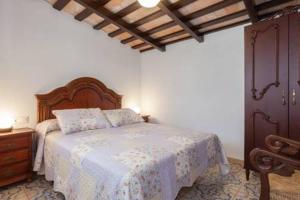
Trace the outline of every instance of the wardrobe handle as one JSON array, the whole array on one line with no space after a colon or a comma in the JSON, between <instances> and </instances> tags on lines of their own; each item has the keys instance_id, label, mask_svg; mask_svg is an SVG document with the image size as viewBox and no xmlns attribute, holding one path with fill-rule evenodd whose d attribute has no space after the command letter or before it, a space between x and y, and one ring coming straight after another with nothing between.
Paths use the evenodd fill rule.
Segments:
<instances>
[{"instance_id":1,"label":"wardrobe handle","mask_svg":"<svg viewBox=\"0 0 300 200\"><path fill-rule=\"evenodd\" d=\"M285 92L284 88L282 91L282 105L286 105Z\"/></svg>"},{"instance_id":2,"label":"wardrobe handle","mask_svg":"<svg viewBox=\"0 0 300 200\"><path fill-rule=\"evenodd\" d=\"M292 105L296 105L296 92L294 88L292 91Z\"/></svg>"}]
</instances>

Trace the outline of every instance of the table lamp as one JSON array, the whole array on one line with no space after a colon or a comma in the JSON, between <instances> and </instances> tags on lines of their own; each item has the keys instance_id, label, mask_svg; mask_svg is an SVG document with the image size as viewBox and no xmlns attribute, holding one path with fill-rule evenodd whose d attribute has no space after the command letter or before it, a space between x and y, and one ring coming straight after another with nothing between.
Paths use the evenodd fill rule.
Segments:
<instances>
[{"instance_id":1,"label":"table lamp","mask_svg":"<svg viewBox=\"0 0 300 200\"><path fill-rule=\"evenodd\" d=\"M7 113L0 113L0 133L9 132L11 131L15 120L14 120L13 116Z\"/></svg>"}]
</instances>

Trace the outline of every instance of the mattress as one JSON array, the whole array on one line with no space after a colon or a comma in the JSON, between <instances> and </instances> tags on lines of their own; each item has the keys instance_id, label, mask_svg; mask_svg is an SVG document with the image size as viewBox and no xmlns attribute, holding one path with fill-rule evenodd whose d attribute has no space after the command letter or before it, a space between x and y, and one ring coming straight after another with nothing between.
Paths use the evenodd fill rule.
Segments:
<instances>
[{"instance_id":1,"label":"mattress","mask_svg":"<svg viewBox=\"0 0 300 200\"><path fill-rule=\"evenodd\" d=\"M44 173L47 180L54 181L54 190L61 192L65 195L66 200L160 200L174 200L177 194L182 187L192 186L193 182L200 176L204 176L207 169L218 164L223 175L229 172L229 165L221 143L216 134L205 133L156 124L142 123L138 123L115 128L111 128L92 130L65 135L57 131L52 132L46 135L44 139L44 145L39 145L40 152L43 152L43 156L39 156L41 160L44 169L40 172Z\"/></svg>"}]
</instances>

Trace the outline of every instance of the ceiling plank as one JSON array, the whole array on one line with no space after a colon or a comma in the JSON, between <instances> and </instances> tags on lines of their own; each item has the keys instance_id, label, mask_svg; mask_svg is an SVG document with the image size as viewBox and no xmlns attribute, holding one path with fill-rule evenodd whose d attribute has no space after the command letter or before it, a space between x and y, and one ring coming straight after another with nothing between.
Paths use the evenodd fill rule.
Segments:
<instances>
[{"instance_id":1,"label":"ceiling plank","mask_svg":"<svg viewBox=\"0 0 300 200\"><path fill-rule=\"evenodd\" d=\"M176 22L173 21L166 23L159 26L153 28L145 32L148 34L153 34L161 31L168 28L172 27L176 25Z\"/></svg>"},{"instance_id":2,"label":"ceiling plank","mask_svg":"<svg viewBox=\"0 0 300 200\"><path fill-rule=\"evenodd\" d=\"M237 13L232 14L228 16L223 17L213 20L207 22L196 26L193 28L202 28L210 26L230 20L234 19L234 18L239 16L246 15L248 11L244 10ZM250 19L246 19L244 20L227 25L217 28L203 32L200 32L204 35L206 35L220 31L238 26L246 24L251 22L251 20ZM272 1L263 3L257 6L257 10L259 11L274 7L291 1L293 0L279 0L277 1ZM258 16L259 19L264 19L269 17L275 14L278 11L275 11L270 13ZM169 42L165 43L166 46L173 43L193 38L190 36L183 38ZM141 52L145 52L153 49L153 47L152 47L145 49L139 51ZM177 34L175 33L171 33L174 35L180 35L180 33L185 34L181 32L183 31L178 31ZM170 33L168 37L168 35L162 36L165 37L167 38L172 36ZM160 41L161 42L161 38L158 38Z\"/></svg>"},{"instance_id":3,"label":"ceiling plank","mask_svg":"<svg viewBox=\"0 0 300 200\"><path fill-rule=\"evenodd\" d=\"M90 16L93 12L89 9L85 8L82 12L78 13L74 18L79 21L82 21L86 18ZM101 1L97 1L98 6L103 6L111 0L103 0Z\"/></svg>"},{"instance_id":4,"label":"ceiling plank","mask_svg":"<svg viewBox=\"0 0 300 200\"><path fill-rule=\"evenodd\" d=\"M183 30L179 30L181 31L177 31L163 36L156 38L160 40L158 41L161 41L173 38L174 37L180 36L185 34L187 33ZM200 36L200 33L199 34Z\"/></svg>"},{"instance_id":5,"label":"ceiling plank","mask_svg":"<svg viewBox=\"0 0 300 200\"><path fill-rule=\"evenodd\" d=\"M265 2L256 6L259 11L267 9L273 7L279 6L279 5L293 1L294 0L275 0L277 1L273 1Z\"/></svg>"},{"instance_id":6,"label":"ceiling plank","mask_svg":"<svg viewBox=\"0 0 300 200\"><path fill-rule=\"evenodd\" d=\"M203 35L207 35L213 33L224 30L238 26L246 24L250 22L250 19L246 19L248 20L245 20L224 26L211 30L204 32L202 32ZM191 36L187 36L189 37L182 38L172 41L165 43L165 45L169 45L177 42L182 41L189 39L193 39L192 38ZM154 49L155 48L151 47L146 49L140 50L141 53L144 52Z\"/></svg>"},{"instance_id":7,"label":"ceiling plank","mask_svg":"<svg viewBox=\"0 0 300 200\"><path fill-rule=\"evenodd\" d=\"M215 25L221 23L225 22L226 21L232 20L239 17L244 16L248 14L247 10L243 10L238 12L225 16L199 24L191 27L192 30L195 31L199 31L199 29L204 28ZM185 34L186 34L186 32L182 30L175 32L159 37L155 39L158 39L160 43L161 42L164 40L169 39L173 37L178 36ZM125 44L128 43L128 39L120 41L123 43L124 42ZM133 39L132 41L134 41Z\"/></svg>"},{"instance_id":8,"label":"ceiling plank","mask_svg":"<svg viewBox=\"0 0 300 200\"><path fill-rule=\"evenodd\" d=\"M56 10L61 10L72 0L58 0L53 4L53 8L58 9Z\"/></svg>"},{"instance_id":9,"label":"ceiling plank","mask_svg":"<svg viewBox=\"0 0 300 200\"><path fill-rule=\"evenodd\" d=\"M177 10L171 11L169 7L170 7L170 3L166 0L164 0L159 3L158 7L166 14L175 22L180 26L182 27L184 31L188 33L195 39L199 42L203 42L203 37L198 35L198 34L189 27L193 26L188 22L183 22L181 18L183 17L181 13L178 11Z\"/></svg>"},{"instance_id":10,"label":"ceiling plank","mask_svg":"<svg viewBox=\"0 0 300 200\"><path fill-rule=\"evenodd\" d=\"M115 15L119 17L119 18L123 18L124 17L132 12L136 11L137 9L141 8L140 4L137 2L135 2L133 3L121 10L116 13ZM105 20L99 23L94 26L94 29L99 30L110 24L107 20Z\"/></svg>"},{"instance_id":11,"label":"ceiling plank","mask_svg":"<svg viewBox=\"0 0 300 200\"><path fill-rule=\"evenodd\" d=\"M116 13L119 15L117 16L124 17L129 14L135 11L136 11L136 10L141 8L141 6L137 1L133 3L128 6L127 7L123 9Z\"/></svg>"},{"instance_id":12,"label":"ceiling plank","mask_svg":"<svg viewBox=\"0 0 300 200\"><path fill-rule=\"evenodd\" d=\"M154 28L147 31L145 32L150 35L158 32L171 27L176 25L176 22L172 21L167 23L166 23ZM135 40L137 40L133 37L129 37L129 38L122 40L121 41L122 44L126 44Z\"/></svg>"},{"instance_id":13,"label":"ceiling plank","mask_svg":"<svg viewBox=\"0 0 300 200\"><path fill-rule=\"evenodd\" d=\"M160 9L159 11L158 11L147 16L133 23L133 26L137 27L144 24L156 19L165 15ZM192 3L198 1L196 0L180 0L170 6L172 6L171 10L177 10L186 6Z\"/></svg>"},{"instance_id":14,"label":"ceiling plank","mask_svg":"<svg viewBox=\"0 0 300 200\"><path fill-rule=\"evenodd\" d=\"M250 19L245 19L247 20L244 20L237 22L227 25L217 28L207 31L203 32L204 35L206 35L220 31L231 28L242 25L249 23L250 23Z\"/></svg>"},{"instance_id":15,"label":"ceiling plank","mask_svg":"<svg viewBox=\"0 0 300 200\"><path fill-rule=\"evenodd\" d=\"M204 28L215 25L221 23L231 20L235 19L236 18L244 16L248 14L248 11L247 10L244 10L228 15L212 20L211 20L207 22L202 23L193 27L193 30L198 30L202 28Z\"/></svg>"},{"instance_id":16,"label":"ceiling plank","mask_svg":"<svg viewBox=\"0 0 300 200\"><path fill-rule=\"evenodd\" d=\"M91 10L96 14L103 18L112 24L115 24L113 25L117 26L125 32L127 32L137 38L152 46L161 51L165 51L165 47L152 39L152 38L148 36L144 36L142 32L135 28L132 28L131 25L126 22L122 19L115 20L115 16L112 12L107 9L103 7L98 7L97 9L95 2L89 2L85 0L74 0L78 3L87 8Z\"/></svg>"},{"instance_id":17,"label":"ceiling plank","mask_svg":"<svg viewBox=\"0 0 300 200\"><path fill-rule=\"evenodd\" d=\"M255 5L252 0L243 0L243 1L248 12L248 14L250 18L252 23L255 23L259 21L257 11L255 7Z\"/></svg>"},{"instance_id":18,"label":"ceiling plank","mask_svg":"<svg viewBox=\"0 0 300 200\"><path fill-rule=\"evenodd\" d=\"M184 22L186 22L194 19L205 15L219 10L227 7L231 5L243 1L241 0L227 0L207 7L200 10L194 12L186 16L183 16L181 20ZM132 37L132 39L127 38L129 39L123 40L122 39L121 43L125 44L129 42L134 41ZM150 34L157 33L155 32L157 31L149 30L145 33ZM156 32L158 32L168 28L170 28L170 26L166 26L165 28L159 29L160 30ZM174 27L176 24L177 23L174 23ZM176 7L178 6L173 6Z\"/></svg>"},{"instance_id":19,"label":"ceiling plank","mask_svg":"<svg viewBox=\"0 0 300 200\"><path fill-rule=\"evenodd\" d=\"M224 8L240 2L243 0L225 0L207 7L202 9L189 14L185 16L184 17L185 20L191 20L196 18L201 17L210 13L220 10Z\"/></svg>"},{"instance_id":20,"label":"ceiling plank","mask_svg":"<svg viewBox=\"0 0 300 200\"><path fill-rule=\"evenodd\" d=\"M193 26L190 28L194 31L198 31L197 32L197 34L201 35L201 32L199 32L198 33L199 29L204 28L218 24L234 19L239 17L247 15L247 10L242 10L244 11L241 11L234 13L233 14L222 17L206 22L203 23L195 26ZM160 43L164 40L165 40L178 36L186 34L187 33L183 30L179 30L181 31L178 31L156 38Z\"/></svg>"},{"instance_id":21,"label":"ceiling plank","mask_svg":"<svg viewBox=\"0 0 300 200\"><path fill-rule=\"evenodd\" d=\"M165 13L160 10L151 14L146 16L146 17L140 19L131 24L133 27L137 28L137 27L147 23L151 21L156 19L165 15ZM188 5L198 0L181 0L171 5L172 6L171 10L176 10ZM111 33L115 36L114 37L118 35L124 33L120 31L117 33L119 34L115 33Z\"/></svg>"}]
</instances>

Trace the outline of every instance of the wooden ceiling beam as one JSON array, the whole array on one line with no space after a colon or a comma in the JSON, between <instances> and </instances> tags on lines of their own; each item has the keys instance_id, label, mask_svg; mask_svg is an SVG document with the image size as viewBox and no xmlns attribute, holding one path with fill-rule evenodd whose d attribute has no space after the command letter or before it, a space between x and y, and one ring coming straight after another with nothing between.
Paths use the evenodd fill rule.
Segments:
<instances>
[{"instance_id":1,"label":"wooden ceiling beam","mask_svg":"<svg viewBox=\"0 0 300 200\"><path fill-rule=\"evenodd\" d=\"M99 30L109 25L110 23L110 22L106 20L102 20L104 21L97 23L99 24L97 24L92 27L96 30Z\"/></svg>"},{"instance_id":2,"label":"wooden ceiling beam","mask_svg":"<svg viewBox=\"0 0 300 200\"><path fill-rule=\"evenodd\" d=\"M53 4L53 8L58 9L56 10L61 10L72 0L58 0Z\"/></svg>"},{"instance_id":3,"label":"wooden ceiling beam","mask_svg":"<svg viewBox=\"0 0 300 200\"><path fill-rule=\"evenodd\" d=\"M192 26L191 29L196 32L196 34L202 35L200 34L202 33L198 32L200 30L198 29L204 28L218 24L234 19L239 17L247 15L247 10L242 10L244 11L241 11L234 13L233 14L222 17L206 22L203 23L195 26ZM174 32L160 37L156 38L160 43L164 40L170 39L170 38L182 35L187 33L183 30L179 30L181 31Z\"/></svg>"},{"instance_id":4,"label":"wooden ceiling beam","mask_svg":"<svg viewBox=\"0 0 300 200\"><path fill-rule=\"evenodd\" d=\"M123 44L126 44L131 42L137 40L135 37L131 36L131 37L121 40L122 45Z\"/></svg>"},{"instance_id":5,"label":"wooden ceiling beam","mask_svg":"<svg viewBox=\"0 0 300 200\"><path fill-rule=\"evenodd\" d=\"M176 22L173 21L166 23L151 29L145 32L148 34L153 34L161 31L165 29L167 29L171 27L176 26Z\"/></svg>"},{"instance_id":6,"label":"wooden ceiling beam","mask_svg":"<svg viewBox=\"0 0 300 200\"><path fill-rule=\"evenodd\" d=\"M131 13L135 11L140 8L141 8L140 4L137 2L135 2L131 4L123 9L119 11L115 14L118 18L122 18ZM108 21L105 20L99 23L94 26L94 29L98 30L101 29L110 24Z\"/></svg>"},{"instance_id":7,"label":"wooden ceiling beam","mask_svg":"<svg viewBox=\"0 0 300 200\"><path fill-rule=\"evenodd\" d=\"M294 0L272 0L274 1L265 2L256 6L257 10L259 11L267 9L273 7L279 6L279 5L287 3L292 1Z\"/></svg>"},{"instance_id":8,"label":"wooden ceiling beam","mask_svg":"<svg viewBox=\"0 0 300 200\"><path fill-rule=\"evenodd\" d=\"M200 30L198 29L204 28L218 24L243 16L247 15L247 10L242 10L244 11L237 12L230 15L218 18L201 24L191 27L191 28L194 32L200 36L204 33L198 32ZM157 40L161 43L165 40L170 39L174 37L180 36L185 34L187 33L183 30L179 30L181 31L174 32L157 38L155 39ZM205 33L207 32L203 32ZM133 47L135 47L134 45Z\"/></svg>"},{"instance_id":9,"label":"wooden ceiling beam","mask_svg":"<svg viewBox=\"0 0 300 200\"><path fill-rule=\"evenodd\" d=\"M140 43L142 44L135 45L130 48L134 49L138 49L148 45L149 44L144 43Z\"/></svg>"},{"instance_id":10,"label":"wooden ceiling beam","mask_svg":"<svg viewBox=\"0 0 300 200\"><path fill-rule=\"evenodd\" d=\"M207 31L203 32L204 35L206 35L220 31L231 28L242 25L249 23L250 23L250 19L245 19L247 20L244 20L237 22L227 25L217 28Z\"/></svg>"},{"instance_id":11,"label":"wooden ceiling beam","mask_svg":"<svg viewBox=\"0 0 300 200\"><path fill-rule=\"evenodd\" d=\"M222 9L237 3L241 2L243 0L226 0L224 1L219 2L221 3L217 3L202 9L194 12L185 16L184 17L185 20L192 20L196 18L201 17L208 14Z\"/></svg>"},{"instance_id":12,"label":"wooden ceiling beam","mask_svg":"<svg viewBox=\"0 0 300 200\"><path fill-rule=\"evenodd\" d=\"M187 33L183 30L179 30L181 31L177 31L163 36L156 38L160 40L158 41L162 41L173 38L174 37L180 36L185 34Z\"/></svg>"},{"instance_id":13,"label":"wooden ceiling beam","mask_svg":"<svg viewBox=\"0 0 300 200\"><path fill-rule=\"evenodd\" d=\"M185 34L186 34L186 31L184 30L180 30L182 31L173 32L175 33L167 34L167 35L156 38L158 40L159 38L159 41L167 40L168 39L178 36ZM146 43L142 43L137 45L136 45L131 48L136 49L143 47L148 45ZM199 36L201 36L200 32L199 34L198 32Z\"/></svg>"},{"instance_id":14,"label":"wooden ceiling beam","mask_svg":"<svg viewBox=\"0 0 300 200\"><path fill-rule=\"evenodd\" d=\"M96 14L103 18L112 24L115 24L113 25L117 26L124 31L127 32L137 38L152 46L161 51L165 51L165 47L152 39L151 37L145 36L144 36L142 32L135 28L132 28L131 25L126 22L122 19L115 20L114 13L103 7L97 7L97 2L92 2L85 0L74 0L78 3L87 8L91 10Z\"/></svg>"},{"instance_id":15,"label":"wooden ceiling beam","mask_svg":"<svg viewBox=\"0 0 300 200\"><path fill-rule=\"evenodd\" d=\"M246 15L246 10L235 13L227 17L228 16L223 17L204 23L202 23L202 27L201 26L201 24L196 27L197 28L203 28L227 21L227 20L231 20L235 18L236 17ZM251 19L247 19L227 25L207 31L201 32L201 34L206 35L238 26L246 24L251 22ZM293 0L278 0L276 1L272 1L263 3L257 6L257 10L260 11L274 7L291 1ZM190 36L186 36L188 37L178 39L173 41L164 43L166 46L174 43L193 38ZM278 11L273 11L273 12L258 16L259 20L264 19L274 15ZM145 49L139 51L141 52L145 52L153 49L153 47L152 47ZM184 34L183 32L179 31L177 33L172 35L180 35L180 33ZM171 33L170 36L162 36L166 38L171 37ZM162 42L161 38L159 42Z\"/></svg>"},{"instance_id":16,"label":"wooden ceiling beam","mask_svg":"<svg viewBox=\"0 0 300 200\"><path fill-rule=\"evenodd\" d=\"M242 16L247 15L247 11L245 10L226 16L222 17L197 25L192 28L193 30L197 30L218 24L228 21L229 21ZM226 29L251 22L250 18L239 22L235 22L235 23L218 28L211 30L203 32L199 32L205 35L208 34ZM259 19L264 19L276 13L277 12L273 12L271 13L259 16ZM162 42L166 37L168 40L169 36L167 35L164 36L159 38L159 42ZM171 34L169 34L170 36L173 34L174 36L177 32L176 36L178 36L184 34L180 31L176 32ZM181 32L182 34L180 34Z\"/></svg>"},{"instance_id":17,"label":"wooden ceiling beam","mask_svg":"<svg viewBox=\"0 0 300 200\"><path fill-rule=\"evenodd\" d=\"M255 4L254 5L253 0L243 0L243 1L248 12L248 14L250 18L252 23L255 23L259 21L258 16L257 9L256 11Z\"/></svg>"},{"instance_id":18,"label":"wooden ceiling beam","mask_svg":"<svg viewBox=\"0 0 300 200\"><path fill-rule=\"evenodd\" d=\"M74 18L79 21L82 21L86 18L90 16L93 12L92 11L88 9L84 9L84 10L76 15L75 16Z\"/></svg>"},{"instance_id":19,"label":"wooden ceiling beam","mask_svg":"<svg viewBox=\"0 0 300 200\"><path fill-rule=\"evenodd\" d=\"M242 20L244 21L237 22L224 26L211 30L204 32L202 32L203 35L207 35L213 33L224 30L238 26L249 23L250 21L250 19L246 19L248 20ZM177 42L186 40L191 39L193 38L190 36L186 36L188 37L182 38L168 42L164 43L165 45L169 45ZM155 48L151 47L146 49L140 50L140 52L145 52L153 49Z\"/></svg>"},{"instance_id":20,"label":"wooden ceiling beam","mask_svg":"<svg viewBox=\"0 0 300 200\"><path fill-rule=\"evenodd\" d=\"M151 14L146 16L146 17L140 19L131 24L133 27L137 28L137 27L147 23L151 21L156 19L165 15L165 13L160 10ZM196 1L198 0L181 0L171 5L171 10L177 10ZM123 33L122 31L118 30L116 30L116 33L111 32L113 33L110 34L114 37L118 35Z\"/></svg>"},{"instance_id":21,"label":"wooden ceiling beam","mask_svg":"<svg viewBox=\"0 0 300 200\"><path fill-rule=\"evenodd\" d=\"M133 23L133 26L137 27L144 24L156 19L165 15L161 10L158 11L153 13ZM173 4L171 10L177 10L190 4L197 1L198 0L180 0Z\"/></svg>"},{"instance_id":22,"label":"wooden ceiling beam","mask_svg":"<svg viewBox=\"0 0 300 200\"><path fill-rule=\"evenodd\" d=\"M74 18L79 21L83 21L86 18L90 16L93 12L89 9L85 8L85 9L76 15L75 16ZM103 0L101 1L97 1L98 6L103 6L111 0Z\"/></svg>"},{"instance_id":23,"label":"wooden ceiling beam","mask_svg":"<svg viewBox=\"0 0 300 200\"><path fill-rule=\"evenodd\" d=\"M212 20L211 20L207 22L202 23L198 25L193 26L193 30L198 30L202 28L205 28L211 26L228 21L244 16L248 14L248 11L247 10L244 10L228 15Z\"/></svg>"},{"instance_id":24,"label":"wooden ceiling beam","mask_svg":"<svg viewBox=\"0 0 300 200\"><path fill-rule=\"evenodd\" d=\"M199 42L203 42L203 37L198 35L197 33L190 28L193 25L188 22L183 22L182 19L183 18L182 14L178 11L177 10L171 11L170 7L171 7L169 2L167 1L169 0L163 0L159 3L158 7L173 20L177 24L182 28L183 28L184 31L188 33L195 39Z\"/></svg>"},{"instance_id":25,"label":"wooden ceiling beam","mask_svg":"<svg viewBox=\"0 0 300 200\"><path fill-rule=\"evenodd\" d=\"M219 10L227 7L231 5L243 1L241 0L228 0L209 6L198 11L192 13L186 16L184 16L181 18L183 22L186 22L194 19L205 15ZM121 43L125 44L135 40L133 38L122 40ZM151 34L156 33L156 31L151 29L151 30L146 31L146 34ZM158 29L157 33L158 32L171 27L170 24L166 26L165 27L165 28ZM174 27L176 24L177 23L174 23ZM173 6L176 7L178 6ZM162 24L161 26L163 26Z\"/></svg>"}]
</instances>

